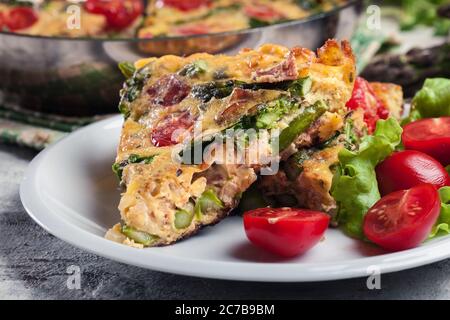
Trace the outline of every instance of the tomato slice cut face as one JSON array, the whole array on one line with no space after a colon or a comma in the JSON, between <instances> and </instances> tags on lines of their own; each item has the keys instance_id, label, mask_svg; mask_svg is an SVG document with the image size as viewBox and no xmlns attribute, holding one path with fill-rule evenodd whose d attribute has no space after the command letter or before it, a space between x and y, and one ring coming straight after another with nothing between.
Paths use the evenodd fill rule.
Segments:
<instances>
[{"instance_id":1,"label":"tomato slice cut face","mask_svg":"<svg viewBox=\"0 0 450 320\"><path fill-rule=\"evenodd\" d=\"M36 11L29 7L15 7L4 14L4 23L11 31L15 31L19 30L26 29L34 25L38 20L38 15Z\"/></svg>"},{"instance_id":2,"label":"tomato slice cut face","mask_svg":"<svg viewBox=\"0 0 450 320\"><path fill-rule=\"evenodd\" d=\"M5 15L4 13L0 11L0 31L2 31L4 29L5 25Z\"/></svg>"},{"instance_id":3,"label":"tomato slice cut face","mask_svg":"<svg viewBox=\"0 0 450 320\"><path fill-rule=\"evenodd\" d=\"M137 18L143 14L144 10L144 4L142 0L87 0L85 4L85 10L91 13L103 15L106 17L107 23L109 28L119 30L129 27Z\"/></svg>"},{"instance_id":4,"label":"tomato slice cut face","mask_svg":"<svg viewBox=\"0 0 450 320\"><path fill-rule=\"evenodd\" d=\"M406 149L410 149L420 151L429 155L435 158L445 166L450 165L450 117L442 117L440 118L430 118L417 121L407 124L404 128L402 138L403 143Z\"/></svg>"},{"instance_id":5,"label":"tomato slice cut face","mask_svg":"<svg viewBox=\"0 0 450 320\"><path fill-rule=\"evenodd\" d=\"M244 8L244 11L247 16L260 20L269 22L272 21L282 19L284 18L284 15L279 12L270 6L261 4L257 5L249 5Z\"/></svg>"},{"instance_id":6,"label":"tomato slice cut face","mask_svg":"<svg viewBox=\"0 0 450 320\"><path fill-rule=\"evenodd\" d=\"M188 36L189 35L198 35L205 34L209 33L209 28L208 26L204 24L199 23L197 24L191 24L174 28L173 32L178 35Z\"/></svg>"},{"instance_id":7,"label":"tomato slice cut face","mask_svg":"<svg viewBox=\"0 0 450 320\"><path fill-rule=\"evenodd\" d=\"M438 191L434 186L428 184L424 184L407 190L398 191L385 196L376 203L368 212L364 217L363 230L366 237L371 241L383 248L390 251L398 251L413 248L421 244L428 236L440 213L440 201Z\"/></svg>"},{"instance_id":8,"label":"tomato slice cut face","mask_svg":"<svg viewBox=\"0 0 450 320\"><path fill-rule=\"evenodd\" d=\"M190 132L195 120L190 113L186 112L179 115L172 114L162 119L157 125L153 131L151 135L151 139L153 144L157 147L162 147L174 145L182 142L186 138L186 134Z\"/></svg>"},{"instance_id":9,"label":"tomato slice cut face","mask_svg":"<svg viewBox=\"0 0 450 320\"><path fill-rule=\"evenodd\" d=\"M172 7L182 11L189 11L197 9L201 7L210 5L211 4L211 0L163 0L162 2L164 7L165 6Z\"/></svg>"},{"instance_id":10,"label":"tomato slice cut face","mask_svg":"<svg viewBox=\"0 0 450 320\"><path fill-rule=\"evenodd\" d=\"M248 238L253 244L272 253L285 257L292 257L304 253L318 243L323 236L329 224L330 218L327 214L320 212L303 209L287 208L280 208L276 209L270 208L262 208L245 212L243 218L245 231Z\"/></svg>"},{"instance_id":11,"label":"tomato slice cut face","mask_svg":"<svg viewBox=\"0 0 450 320\"><path fill-rule=\"evenodd\" d=\"M376 122L380 119L387 119L389 115L389 111L383 103L375 94L369 82L362 78L358 77L355 82L353 91L351 99L347 102L346 106L351 110L363 109L364 113L364 120L367 125L369 133L371 133L375 130L376 126Z\"/></svg>"}]
</instances>

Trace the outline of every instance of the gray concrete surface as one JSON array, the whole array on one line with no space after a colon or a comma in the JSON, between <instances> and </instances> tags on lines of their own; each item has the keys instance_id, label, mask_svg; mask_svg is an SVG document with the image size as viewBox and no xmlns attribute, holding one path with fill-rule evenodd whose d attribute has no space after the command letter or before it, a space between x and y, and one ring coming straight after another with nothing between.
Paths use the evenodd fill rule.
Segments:
<instances>
[{"instance_id":1,"label":"gray concrete surface","mask_svg":"<svg viewBox=\"0 0 450 320\"><path fill-rule=\"evenodd\" d=\"M250 299L254 298L269 299L383 299L450 299L450 260L444 261L427 266L393 274L383 275L381 279L382 290L367 290L366 279L357 279L319 283L295 284L252 283L212 280L180 276L151 271L118 263L84 252L50 235L31 220L23 209L18 194L20 182L28 163L36 155L33 151L11 146L0 146L0 299L209 299ZM67 269L71 265L81 266L81 287L78 291L68 289L66 283L68 278Z\"/></svg>"}]
</instances>

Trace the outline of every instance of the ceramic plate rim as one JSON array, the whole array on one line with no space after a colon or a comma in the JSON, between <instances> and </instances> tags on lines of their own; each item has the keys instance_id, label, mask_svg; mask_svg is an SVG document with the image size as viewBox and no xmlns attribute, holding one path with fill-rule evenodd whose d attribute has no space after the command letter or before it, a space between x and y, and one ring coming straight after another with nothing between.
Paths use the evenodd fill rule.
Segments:
<instances>
[{"instance_id":1,"label":"ceramic plate rim","mask_svg":"<svg viewBox=\"0 0 450 320\"><path fill-rule=\"evenodd\" d=\"M230 280L273 282L303 282L324 281L363 277L368 275L368 267L376 265L382 273L387 273L409 269L439 261L450 257L450 237L441 238L419 247L405 251L336 262L291 264L279 262L274 263L213 261L198 259L179 257L146 249L145 253L140 249L136 249L112 242L72 224L51 212L53 210L40 199L35 196L35 183L41 164L45 162L46 157L62 144L70 143L71 139L77 139L80 135L120 123L121 116L119 115L92 124L77 130L39 153L30 163L20 186L20 197L25 210L34 221L48 232L71 245L106 258L127 264L157 271L189 276ZM158 259L147 259L153 257Z\"/></svg>"}]
</instances>

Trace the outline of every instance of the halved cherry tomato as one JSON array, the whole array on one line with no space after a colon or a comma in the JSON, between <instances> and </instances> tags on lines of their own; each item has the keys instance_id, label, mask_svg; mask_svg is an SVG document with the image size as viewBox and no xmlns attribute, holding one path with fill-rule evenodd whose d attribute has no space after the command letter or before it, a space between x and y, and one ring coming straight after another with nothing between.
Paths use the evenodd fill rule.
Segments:
<instances>
[{"instance_id":1,"label":"halved cherry tomato","mask_svg":"<svg viewBox=\"0 0 450 320\"><path fill-rule=\"evenodd\" d=\"M376 171L379 188L381 195L386 195L394 191L405 190L418 185L426 183L431 184L438 188L448 185L450 185L450 178L444 167L437 161L433 158L421 152L412 150L407 150L394 153L376 167Z\"/></svg>"},{"instance_id":2,"label":"halved cherry tomato","mask_svg":"<svg viewBox=\"0 0 450 320\"><path fill-rule=\"evenodd\" d=\"M142 0L87 0L85 4L85 9L89 12L95 14L100 14L105 16L107 21L108 27L112 29L120 30L126 28L132 24L137 18L143 14L144 10L144 4Z\"/></svg>"},{"instance_id":3,"label":"halved cherry tomato","mask_svg":"<svg viewBox=\"0 0 450 320\"><path fill-rule=\"evenodd\" d=\"M440 118L433 118L420 120L407 124L404 128L402 136L403 143L406 149L418 150L427 154L433 157L439 161L445 166L450 165L450 117L442 117Z\"/></svg>"},{"instance_id":4,"label":"halved cherry tomato","mask_svg":"<svg viewBox=\"0 0 450 320\"><path fill-rule=\"evenodd\" d=\"M190 11L199 8L203 6L207 6L211 4L211 0L163 0L162 2L164 6L169 6L178 9L182 11Z\"/></svg>"},{"instance_id":5,"label":"halved cherry tomato","mask_svg":"<svg viewBox=\"0 0 450 320\"><path fill-rule=\"evenodd\" d=\"M35 24L38 20L38 15L36 11L29 7L15 7L7 12L4 16L4 24L12 31L14 31L28 28Z\"/></svg>"},{"instance_id":6,"label":"halved cherry tomato","mask_svg":"<svg viewBox=\"0 0 450 320\"><path fill-rule=\"evenodd\" d=\"M258 19L258 20L267 21L271 21L281 19L283 19L285 16L270 6L261 4L257 5L249 5L244 8L244 11L247 16Z\"/></svg>"},{"instance_id":7,"label":"halved cherry tomato","mask_svg":"<svg viewBox=\"0 0 450 320\"><path fill-rule=\"evenodd\" d=\"M190 114L187 112L180 115L170 115L160 121L152 132L151 137L152 143L157 147L161 147L173 145L182 142L183 138L185 137L186 131L190 131L194 123L194 120ZM180 130L180 132L175 131ZM179 135L175 134L179 133Z\"/></svg>"},{"instance_id":8,"label":"halved cherry tomato","mask_svg":"<svg viewBox=\"0 0 450 320\"><path fill-rule=\"evenodd\" d=\"M351 99L347 103L346 105L349 109L354 110L360 109L364 110L364 120L366 123L370 134L375 130L376 126L376 122L380 119L387 119L389 115L389 111L383 103L375 94L369 82L364 79L360 77L357 77L354 86Z\"/></svg>"},{"instance_id":9,"label":"halved cherry tomato","mask_svg":"<svg viewBox=\"0 0 450 320\"><path fill-rule=\"evenodd\" d=\"M369 240L390 251L395 251L409 249L417 246L427 238L438 218L440 213L440 201L438 192L434 186L428 184L424 184L407 190L398 191L385 196L376 203L368 212L364 217L363 228L364 233Z\"/></svg>"},{"instance_id":10,"label":"halved cherry tomato","mask_svg":"<svg viewBox=\"0 0 450 320\"><path fill-rule=\"evenodd\" d=\"M285 257L292 257L305 252L318 243L323 236L329 224L330 218L327 214L320 212L302 209L286 208L280 208L276 209L268 208L262 208L245 212L243 218L245 231L249 240L255 245L275 254Z\"/></svg>"}]
</instances>

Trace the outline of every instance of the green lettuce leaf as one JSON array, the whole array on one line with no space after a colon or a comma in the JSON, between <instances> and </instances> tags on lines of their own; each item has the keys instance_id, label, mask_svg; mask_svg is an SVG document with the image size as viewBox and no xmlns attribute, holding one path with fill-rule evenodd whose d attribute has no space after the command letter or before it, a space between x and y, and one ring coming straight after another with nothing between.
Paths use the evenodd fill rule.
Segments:
<instances>
[{"instance_id":1,"label":"green lettuce leaf","mask_svg":"<svg viewBox=\"0 0 450 320\"><path fill-rule=\"evenodd\" d=\"M429 238L433 238L440 235L449 234L450 232L450 187L442 187L439 191L441 202L441 208L440 215L429 236Z\"/></svg>"},{"instance_id":2,"label":"green lettuce leaf","mask_svg":"<svg viewBox=\"0 0 450 320\"><path fill-rule=\"evenodd\" d=\"M430 118L435 117L450 116L450 79L442 78L432 78L426 80L422 89L417 92L412 101L412 109L410 115L402 123L403 125L423 118Z\"/></svg>"},{"instance_id":3,"label":"green lettuce leaf","mask_svg":"<svg viewBox=\"0 0 450 320\"><path fill-rule=\"evenodd\" d=\"M338 214L336 219L339 224L348 235L358 238L364 238L362 227L363 218L369 208L373 206L380 198L375 170L376 165L382 161L392 153L401 141L401 137L402 129L395 119L391 118L387 120L379 120L374 134L363 138L358 151L354 152L345 149L340 152L339 157L339 165L334 176L331 193L338 205Z\"/></svg>"}]
</instances>

